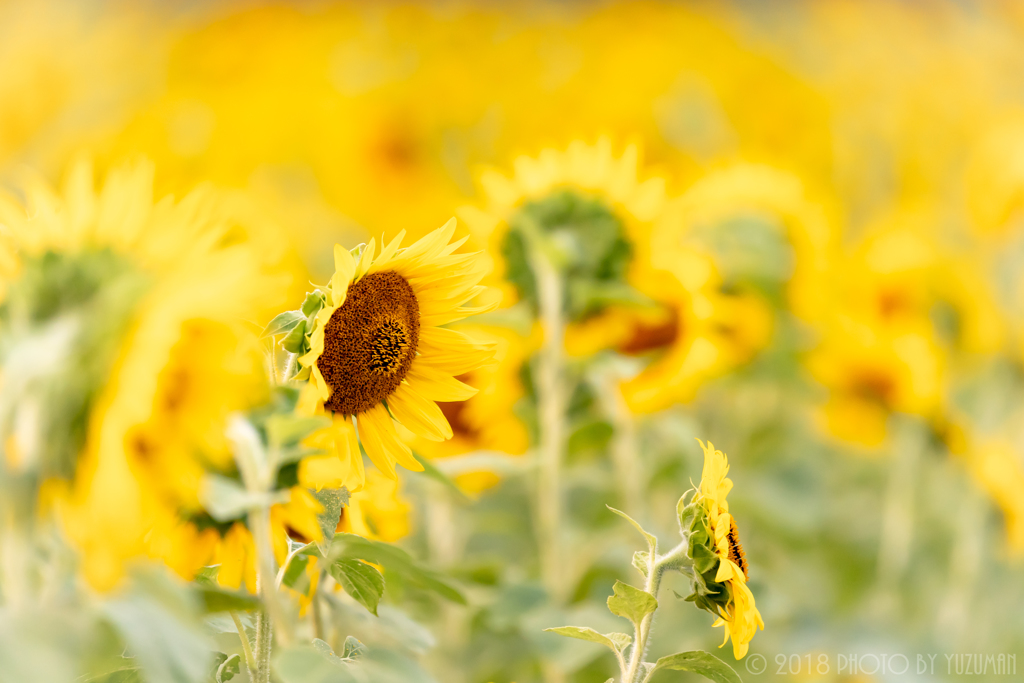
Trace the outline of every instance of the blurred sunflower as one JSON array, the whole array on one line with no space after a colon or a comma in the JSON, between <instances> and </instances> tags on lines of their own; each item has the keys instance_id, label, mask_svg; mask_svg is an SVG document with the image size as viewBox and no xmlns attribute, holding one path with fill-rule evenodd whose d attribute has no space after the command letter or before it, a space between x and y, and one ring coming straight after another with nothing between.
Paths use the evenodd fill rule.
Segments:
<instances>
[{"instance_id":1,"label":"blurred sunflower","mask_svg":"<svg viewBox=\"0 0 1024 683\"><path fill-rule=\"evenodd\" d=\"M718 617L714 626L724 626L725 638L722 645L732 639L735 659L741 659L747 654L748 646L758 628L763 630L764 624L747 583L749 577L748 565L735 520L729 513L726 499L734 484L727 477L729 466L727 456L711 444L700 442L705 456L701 482L690 505L694 515L690 541L690 555L695 561L695 583L699 588L693 599L703 608L715 613ZM715 561L707 568L714 571L713 577L706 571L708 578L701 577L700 557L712 557Z\"/></svg>"},{"instance_id":2,"label":"blurred sunflower","mask_svg":"<svg viewBox=\"0 0 1024 683\"><path fill-rule=\"evenodd\" d=\"M0 425L7 466L34 474L39 481L70 481L70 492L59 505L68 533L81 550L84 574L96 587L109 588L118 580L125 560L145 552L144 534L156 521L195 500L200 472L206 467L221 468L231 458L223 437L225 415L253 406L266 398L259 351L244 320L259 319L275 302L273 292L285 294L290 280L282 262L269 262L264 254L273 254L265 227L245 211L244 205L200 188L178 201L153 201L153 168L142 162L112 171L99 192L94 190L91 166L83 162L73 166L59 195L38 179L27 179L22 189L23 200L0 195L0 257L5 391Z\"/></svg>"},{"instance_id":3,"label":"blurred sunflower","mask_svg":"<svg viewBox=\"0 0 1024 683\"><path fill-rule=\"evenodd\" d=\"M656 229L665 233L666 179L657 175L641 179L639 146L630 145L617 157L607 137L591 145L576 140L565 151L545 149L536 158L518 157L512 178L491 170L480 177L487 203L485 209L467 208L462 212L476 239L486 244L495 264L495 277L505 276L505 302L524 301L536 309L537 289L528 260L530 234L540 230L565 252L562 266L567 283L565 346L570 356L587 356L609 348L630 356L651 356L651 362L641 374L623 384L625 398L633 410L647 412L663 408L675 401L689 400L704 381L744 360L765 343L772 327L764 306L754 297L719 288L714 266L709 256L677 250L675 260L654 259L651 246Z\"/></svg>"},{"instance_id":4,"label":"blurred sunflower","mask_svg":"<svg viewBox=\"0 0 1024 683\"><path fill-rule=\"evenodd\" d=\"M314 441L332 449L341 465L334 476L351 490L358 490L366 481L359 445L379 470L394 479L396 463L416 472L423 469L396 431L395 419L418 436L439 442L453 437L452 428L436 401L462 401L474 395L476 390L455 378L482 366L493 357L493 345L474 341L461 332L441 327L492 307L465 308L463 304L485 291L479 284L487 264L475 254L454 254L465 240L450 242L456 226L454 219L407 248L400 249L404 231L377 253L373 239L356 259L339 245L335 247L335 273L310 315L313 322L305 330L296 378L305 382L300 400L300 411L333 415L333 426L314 437ZM320 468L332 466L321 459Z\"/></svg>"}]
</instances>

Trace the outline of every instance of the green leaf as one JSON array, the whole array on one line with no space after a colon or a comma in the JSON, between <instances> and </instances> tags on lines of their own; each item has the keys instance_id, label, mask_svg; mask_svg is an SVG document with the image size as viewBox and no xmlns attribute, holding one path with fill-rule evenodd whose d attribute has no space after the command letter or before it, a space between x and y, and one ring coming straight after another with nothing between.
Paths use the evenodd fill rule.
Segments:
<instances>
[{"instance_id":1,"label":"green leaf","mask_svg":"<svg viewBox=\"0 0 1024 683\"><path fill-rule=\"evenodd\" d=\"M698 504L692 501L687 504L687 497L692 490L680 498L677 504L677 512L680 528L682 533L687 533L691 530L692 523L698 513Z\"/></svg>"},{"instance_id":2,"label":"green leaf","mask_svg":"<svg viewBox=\"0 0 1024 683\"><path fill-rule=\"evenodd\" d=\"M340 519L343 507L348 505L349 499L349 492L347 488L343 487L336 489L322 489L318 491L311 491L312 494L325 510L317 515L317 521L322 533L322 540L316 543L321 555L326 558L329 554L334 535Z\"/></svg>"},{"instance_id":3,"label":"green leaf","mask_svg":"<svg viewBox=\"0 0 1024 683\"><path fill-rule=\"evenodd\" d=\"M357 679L349 672L344 662L332 654L330 658L310 644L300 646L275 648L273 656L273 670L277 680L281 683L356 683Z\"/></svg>"},{"instance_id":4,"label":"green leaf","mask_svg":"<svg viewBox=\"0 0 1024 683\"><path fill-rule=\"evenodd\" d=\"M284 311L269 322L263 331L261 336L265 337L274 336L290 332L299 322L303 322L307 316L300 311Z\"/></svg>"},{"instance_id":5,"label":"green leaf","mask_svg":"<svg viewBox=\"0 0 1024 683\"><path fill-rule=\"evenodd\" d=\"M657 538L642 528L640 524L634 520L627 514L610 506L606 506L609 510L630 522L644 537L648 544L650 553L655 554L657 547Z\"/></svg>"},{"instance_id":6,"label":"green leaf","mask_svg":"<svg viewBox=\"0 0 1024 683\"><path fill-rule=\"evenodd\" d=\"M305 594L309 587L308 585L299 585L300 579L306 576L306 571L309 561L309 557L303 553L298 553L291 557L285 570L282 580L283 584L300 592Z\"/></svg>"},{"instance_id":7,"label":"green leaf","mask_svg":"<svg viewBox=\"0 0 1024 683\"><path fill-rule=\"evenodd\" d=\"M339 582L347 593L363 605L368 611L377 616L377 606L384 592L384 578L376 568L359 560L341 559L332 563L329 569L330 574Z\"/></svg>"},{"instance_id":8,"label":"green leaf","mask_svg":"<svg viewBox=\"0 0 1024 683\"><path fill-rule=\"evenodd\" d=\"M319 288L312 292L308 293L301 307L301 313L308 318L316 315L324 305L325 301L325 297L323 293Z\"/></svg>"},{"instance_id":9,"label":"green leaf","mask_svg":"<svg viewBox=\"0 0 1024 683\"><path fill-rule=\"evenodd\" d=\"M324 657L336 665L343 665L343 662L335 654L332 647L325 641L319 638L313 638L312 645L315 650Z\"/></svg>"},{"instance_id":10,"label":"green leaf","mask_svg":"<svg viewBox=\"0 0 1024 683\"><path fill-rule=\"evenodd\" d=\"M207 613L221 612L230 610L241 611L248 611L256 609L260 606L260 600L256 597L245 592L228 590L212 585L199 585L195 588L201 600L203 610Z\"/></svg>"},{"instance_id":11,"label":"green leaf","mask_svg":"<svg viewBox=\"0 0 1024 683\"><path fill-rule=\"evenodd\" d=\"M198 683L208 678L212 655L204 639L195 631L193 626L172 614L154 599L142 595L104 602L103 608L107 617L114 625L127 645L128 652L134 657L148 683Z\"/></svg>"},{"instance_id":12,"label":"green leaf","mask_svg":"<svg viewBox=\"0 0 1024 683\"><path fill-rule=\"evenodd\" d=\"M307 322L304 317L291 329L282 341L282 347L287 351L291 353L301 353L305 342L305 338Z\"/></svg>"},{"instance_id":13,"label":"green leaf","mask_svg":"<svg viewBox=\"0 0 1024 683\"><path fill-rule=\"evenodd\" d=\"M602 634L588 627L564 626L565 627L549 628L543 630L571 638L599 643L608 647L614 651L619 652L626 647L632 642L632 637L626 634L618 633Z\"/></svg>"},{"instance_id":14,"label":"green leaf","mask_svg":"<svg viewBox=\"0 0 1024 683\"><path fill-rule=\"evenodd\" d=\"M617 580L613 587L614 595L608 598L607 602L609 610L614 614L628 619L638 625L649 614L657 609L658 603L655 597L649 593Z\"/></svg>"},{"instance_id":15,"label":"green leaf","mask_svg":"<svg viewBox=\"0 0 1024 683\"><path fill-rule=\"evenodd\" d=\"M646 551L636 551L633 556L632 561L632 565L646 578L648 574L648 564L650 553Z\"/></svg>"},{"instance_id":16,"label":"green leaf","mask_svg":"<svg viewBox=\"0 0 1024 683\"><path fill-rule=\"evenodd\" d=\"M338 532L334 537L330 559L361 559L381 566L418 588L434 592L451 601L465 605L466 601L463 595L446 581L444 577L438 573L418 565L408 553L393 545L368 539L350 533Z\"/></svg>"},{"instance_id":17,"label":"green leaf","mask_svg":"<svg viewBox=\"0 0 1024 683\"><path fill-rule=\"evenodd\" d=\"M741 683L741 679L735 671L729 665L710 653L703 651L690 651L675 654L660 658L655 664L652 674L657 671L663 669L686 671L698 674L717 683Z\"/></svg>"},{"instance_id":18,"label":"green leaf","mask_svg":"<svg viewBox=\"0 0 1024 683\"><path fill-rule=\"evenodd\" d=\"M355 660L366 653L366 648L356 637L349 635L344 642L342 659L351 660Z\"/></svg>"},{"instance_id":19,"label":"green leaf","mask_svg":"<svg viewBox=\"0 0 1024 683\"><path fill-rule=\"evenodd\" d=\"M237 654L232 654L224 659L224 660L217 669L215 676L215 683L225 683L233 678L240 673L241 665L241 657Z\"/></svg>"},{"instance_id":20,"label":"green leaf","mask_svg":"<svg viewBox=\"0 0 1024 683\"><path fill-rule=\"evenodd\" d=\"M293 446L317 430L323 429L331 425L330 417L323 416L301 416L293 414L286 414L276 413L267 418L265 425L268 443L279 448Z\"/></svg>"}]
</instances>

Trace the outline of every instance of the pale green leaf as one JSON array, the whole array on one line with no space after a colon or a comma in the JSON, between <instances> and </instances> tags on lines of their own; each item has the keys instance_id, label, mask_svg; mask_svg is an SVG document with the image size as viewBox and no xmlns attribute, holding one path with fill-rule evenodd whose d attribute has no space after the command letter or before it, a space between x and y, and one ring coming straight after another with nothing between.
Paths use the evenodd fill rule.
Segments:
<instances>
[{"instance_id":1,"label":"pale green leaf","mask_svg":"<svg viewBox=\"0 0 1024 683\"><path fill-rule=\"evenodd\" d=\"M332 546L331 559L359 559L379 565L416 587L434 592L451 601L466 605L465 597L440 574L416 563L407 552L391 544L364 538L354 534L340 532L335 535Z\"/></svg>"},{"instance_id":2,"label":"pale green leaf","mask_svg":"<svg viewBox=\"0 0 1024 683\"><path fill-rule=\"evenodd\" d=\"M307 325L307 321L304 317L290 330L281 343L283 348L290 353L302 353L305 342L305 337Z\"/></svg>"},{"instance_id":3,"label":"pale green leaf","mask_svg":"<svg viewBox=\"0 0 1024 683\"><path fill-rule=\"evenodd\" d=\"M616 651L616 644L608 637L588 627L565 626L545 629L545 631L571 638L598 643L606 646Z\"/></svg>"},{"instance_id":4,"label":"pale green leaf","mask_svg":"<svg viewBox=\"0 0 1024 683\"><path fill-rule=\"evenodd\" d=\"M205 641L192 627L167 610L158 602L148 597L134 596L129 598L107 601L103 606L104 611L128 646L128 653L134 657L149 683L198 683L208 678L212 662L212 654Z\"/></svg>"},{"instance_id":5,"label":"pale green leaf","mask_svg":"<svg viewBox=\"0 0 1024 683\"><path fill-rule=\"evenodd\" d=\"M290 332L300 321L304 321L306 317L301 311L285 311L271 320L262 332L263 337L274 336Z\"/></svg>"},{"instance_id":6,"label":"pale green leaf","mask_svg":"<svg viewBox=\"0 0 1024 683\"><path fill-rule=\"evenodd\" d=\"M657 609L658 603L655 597L649 593L617 580L613 587L614 595L608 598L607 602L609 610L614 614L628 619L638 625L646 616Z\"/></svg>"},{"instance_id":7,"label":"pale green leaf","mask_svg":"<svg viewBox=\"0 0 1024 683\"><path fill-rule=\"evenodd\" d=\"M314 647L309 645L276 648L273 655L273 669L275 676L274 680L284 683L355 683L357 679L349 672L343 662L337 656L332 660Z\"/></svg>"},{"instance_id":8,"label":"pale green leaf","mask_svg":"<svg viewBox=\"0 0 1024 683\"><path fill-rule=\"evenodd\" d=\"M239 654L232 654L224 659L218 667L215 676L215 683L226 683L240 673L241 667L241 660Z\"/></svg>"},{"instance_id":9,"label":"pale green leaf","mask_svg":"<svg viewBox=\"0 0 1024 683\"><path fill-rule=\"evenodd\" d=\"M247 611L255 609L261 605L258 598L246 592L228 590L215 585L205 584L196 586L195 592L198 593L203 611L207 613L223 612L228 610Z\"/></svg>"},{"instance_id":10,"label":"pale green leaf","mask_svg":"<svg viewBox=\"0 0 1024 683\"><path fill-rule=\"evenodd\" d=\"M384 578L376 568L359 560L341 559L332 563L329 569L331 576L337 580L348 594L363 605L370 612L377 616L377 606L384 592Z\"/></svg>"},{"instance_id":11,"label":"pale green leaf","mask_svg":"<svg viewBox=\"0 0 1024 683\"><path fill-rule=\"evenodd\" d=\"M349 635L344 642L342 659L349 660L354 660L366 653L366 648L356 637Z\"/></svg>"},{"instance_id":12,"label":"pale green leaf","mask_svg":"<svg viewBox=\"0 0 1024 683\"><path fill-rule=\"evenodd\" d=\"M309 557L301 553L297 553L290 558L282 578L282 583L287 586L301 593L306 594L309 587L306 571L309 561Z\"/></svg>"},{"instance_id":13,"label":"pale green leaf","mask_svg":"<svg viewBox=\"0 0 1024 683\"><path fill-rule=\"evenodd\" d=\"M663 669L686 671L698 674L717 683L741 683L741 678L730 666L712 654L704 651L689 651L661 657L655 664L652 674L657 671Z\"/></svg>"},{"instance_id":14,"label":"pale green leaf","mask_svg":"<svg viewBox=\"0 0 1024 683\"><path fill-rule=\"evenodd\" d=\"M323 292L317 289L312 292L308 293L301 307L301 312L303 316L310 317L315 316L323 306L325 299Z\"/></svg>"},{"instance_id":15,"label":"pale green leaf","mask_svg":"<svg viewBox=\"0 0 1024 683\"><path fill-rule=\"evenodd\" d=\"M321 530L323 539L316 544L322 556L327 558L342 512L342 508L348 505L349 497L348 488L342 487L337 489L324 489L310 492L325 509L317 515L318 524Z\"/></svg>"},{"instance_id":16,"label":"pale green leaf","mask_svg":"<svg viewBox=\"0 0 1024 683\"><path fill-rule=\"evenodd\" d=\"M641 525L625 513L609 506L606 506L609 510L630 522L644 537L648 544L650 553L655 554L657 547L657 538L642 528Z\"/></svg>"},{"instance_id":17,"label":"pale green leaf","mask_svg":"<svg viewBox=\"0 0 1024 683\"><path fill-rule=\"evenodd\" d=\"M648 562L650 557L650 553L646 551L636 551L633 556L632 561L632 565L646 578L648 574Z\"/></svg>"}]
</instances>

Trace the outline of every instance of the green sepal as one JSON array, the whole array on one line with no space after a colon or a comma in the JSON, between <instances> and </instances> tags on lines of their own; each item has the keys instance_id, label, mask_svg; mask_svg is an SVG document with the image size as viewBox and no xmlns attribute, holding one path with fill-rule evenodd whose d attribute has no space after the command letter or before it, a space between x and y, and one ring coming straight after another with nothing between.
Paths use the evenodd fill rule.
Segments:
<instances>
[{"instance_id":1,"label":"green sepal","mask_svg":"<svg viewBox=\"0 0 1024 683\"><path fill-rule=\"evenodd\" d=\"M307 318L311 319L316 316L325 304L325 295L320 289L316 289L312 292L308 293L301 307L301 314Z\"/></svg>"},{"instance_id":2,"label":"green sepal","mask_svg":"<svg viewBox=\"0 0 1024 683\"><path fill-rule=\"evenodd\" d=\"M290 333L299 323L304 322L306 315L301 311L292 310L283 312L274 317L267 325L260 336L267 337Z\"/></svg>"},{"instance_id":3,"label":"green sepal","mask_svg":"<svg viewBox=\"0 0 1024 683\"><path fill-rule=\"evenodd\" d=\"M297 354L305 352L306 339L307 319L301 319L288 333L282 341L282 347L288 352Z\"/></svg>"}]
</instances>

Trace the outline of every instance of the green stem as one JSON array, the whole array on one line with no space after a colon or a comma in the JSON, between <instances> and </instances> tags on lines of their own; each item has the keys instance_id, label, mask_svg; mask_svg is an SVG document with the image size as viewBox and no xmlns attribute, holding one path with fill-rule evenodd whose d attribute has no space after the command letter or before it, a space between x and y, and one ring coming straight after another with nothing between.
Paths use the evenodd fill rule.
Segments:
<instances>
[{"instance_id":1,"label":"green stem","mask_svg":"<svg viewBox=\"0 0 1024 683\"><path fill-rule=\"evenodd\" d=\"M677 568L687 562L686 553L687 544L685 540L665 555L659 556L655 552L648 560L648 567L644 590L657 599L664 572L669 568ZM632 648L628 667L623 678L623 683L638 683L642 671L643 660L646 652L656 610L645 616L639 624L635 624L634 633L634 642Z\"/></svg>"},{"instance_id":2,"label":"green stem","mask_svg":"<svg viewBox=\"0 0 1024 683\"><path fill-rule=\"evenodd\" d=\"M248 677L251 683L255 683L254 672L256 668L256 663L247 633L237 613L233 610L228 611L236 627L241 643L245 659Z\"/></svg>"},{"instance_id":3,"label":"green stem","mask_svg":"<svg viewBox=\"0 0 1024 683\"><path fill-rule=\"evenodd\" d=\"M326 641L321 602L320 591L320 585L325 579L325 572L321 571L318 579L317 584L310 597L311 602L312 618L315 638Z\"/></svg>"},{"instance_id":4,"label":"green stem","mask_svg":"<svg viewBox=\"0 0 1024 683\"><path fill-rule=\"evenodd\" d=\"M289 353L286 361L281 379L282 384L288 381L293 373L295 364L298 355L294 353Z\"/></svg>"},{"instance_id":5,"label":"green stem","mask_svg":"<svg viewBox=\"0 0 1024 683\"><path fill-rule=\"evenodd\" d=\"M271 619L266 610L262 609L256 615L256 677L254 683L270 683L270 660L273 637Z\"/></svg>"},{"instance_id":6,"label":"green stem","mask_svg":"<svg viewBox=\"0 0 1024 683\"><path fill-rule=\"evenodd\" d=\"M563 286L560 275L545 253L536 247L532 254L532 264L538 287L539 306L544 338L535 371L540 433L539 453L540 457L537 502L538 534L542 581L557 604L564 598L563 565L560 534L562 522L562 454L565 437L565 418L567 395L565 384L563 350L564 343Z\"/></svg>"},{"instance_id":7,"label":"green stem","mask_svg":"<svg viewBox=\"0 0 1024 683\"><path fill-rule=\"evenodd\" d=\"M904 574L909 562L914 523L914 489L918 474L919 462L924 451L927 436L921 423L905 418L896 421L894 439L895 453L891 462L890 475L883 505L883 515L877 568L877 579L880 586L896 586Z\"/></svg>"},{"instance_id":8,"label":"green stem","mask_svg":"<svg viewBox=\"0 0 1024 683\"><path fill-rule=\"evenodd\" d=\"M612 370L604 373L599 394L606 414L613 426L613 437L610 445L614 470L622 499L623 509L636 519L644 519L643 500L641 489L642 474L640 455L637 446L636 422L622 395L618 373Z\"/></svg>"}]
</instances>

